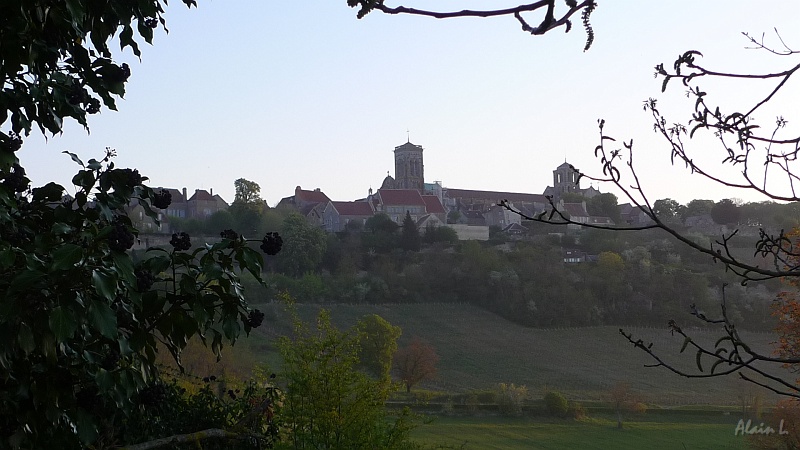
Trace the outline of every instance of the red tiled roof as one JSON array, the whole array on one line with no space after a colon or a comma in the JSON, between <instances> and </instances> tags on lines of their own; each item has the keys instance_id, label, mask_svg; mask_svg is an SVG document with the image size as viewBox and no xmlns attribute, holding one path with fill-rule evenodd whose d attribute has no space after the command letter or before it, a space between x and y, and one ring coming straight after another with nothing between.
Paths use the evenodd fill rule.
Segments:
<instances>
[{"instance_id":1,"label":"red tiled roof","mask_svg":"<svg viewBox=\"0 0 800 450\"><path fill-rule=\"evenodd\" d=\"M199 189L194 191L195 192L189 200L190 201L214 201L214 198L208 191Z\"/></svg>"},{"instance_id":2,"label":"red tiled roof","mask_svg":"<svg viewBox=\"0 0 800 450\"><path fill-rule=\"evenodd\" d=\"M425 204L427 213L431 214L444 213L446 212L438 197L433 195L423 195L422 198Z\"/></svg>"},{"instance_id":3,"label":"red tiled roof","mask_svg":"<svg viewBox=\"0 0 800 450\"><path fill-rule=\"evenodd\" d=\"M487 191L456 189L444 188L445 196L452 199L461 198L469 198L489 200L498 202L505 199L511 202L549 203L544 195L538 194L519 193L509 192Z\"/></svg>"},{"instance_id":4,"label":"red tiled roof","mask_svg":"<svg viewBox=\"0 0 800 450\"><path fill-rule=\"evenodd\" d=\"M588 217L589 215L584 208L582 203L563 203L564 210L573 218L578 217Z\"/></svg>"},{"instance_id":5,"label":"red tiled roof","mask_svg":"<svg viewBox=\"0 0 800 450\"><path fill-rule=\"evenodd\" d=\"M296 189L295 194L295 200L305 202L326 203L331 200L322 191L316 190L312 191L308 190Z\"/></svg>"},{"instance_id":6,"label":"red tiled roof","mask_svg":"<svg viewBox=\"0 0 800 450\"><path fill-rule=\"evenodd\" d=\"M340 215L351 216L370 216L374 214L373 210L369 202L363 201L350 202L332 201L331 203Z\"/></svg>"},{"instance_id":7,"label":"red tiled roof","mask_svg":"<svg viewBox=\"0 0 800 450\"><path fill-rule=\"evenodd\" d=\"M425 202L419 192L419 191L412 189L399 189L395 190L389 189L379 189L378 191L381 201L384 205L399 205L406 206L410 205L419 206L426 206Z\"/></svg>"}]
</instances>

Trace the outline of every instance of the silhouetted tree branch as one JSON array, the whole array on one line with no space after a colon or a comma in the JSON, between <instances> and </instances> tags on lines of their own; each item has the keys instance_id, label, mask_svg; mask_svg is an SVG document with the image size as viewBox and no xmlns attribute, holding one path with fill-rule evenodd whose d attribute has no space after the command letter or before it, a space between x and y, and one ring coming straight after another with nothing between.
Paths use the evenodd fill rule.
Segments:
<instances>
[{"instance_id":1,"label":"silhouetted tree branch","mask_svg":"<svg viewBox=\"0 0 800 450\"><path fill-rule=\"evenodd\" d=\"M590 48L594 39L594 33L589 20L591 14L597 6L593 0L586 0L580 3L575 0L564 0L568 10L556 18L556 0L542 0L528 4L522 4L511 8L478 10L445 11L439 12L403 6L390 7L385 5L383 0L348 0L348 5L352 7L360 7L356 17L362 18L370 12L375 10L388 14L408 14L443 19L469 17L484 17L512 16L522 25L522 30L534 35L542 35L549 31L563 26L568 33L572 27L571 17L580 11L582 23L587 34L587 39L584 51ZM522 13L528 13L547 8L541 23L537 26L533 27L522 17Z\"/></svg>"},{"instance_id":2,"label":"silhouetted tree branch","mask_svg":"<svg viewBox=\"0 0 800 450\"><path fill-rule=\"evenodd\" d=\"M793 202L800 201L796 187L800 174L796 167L800 145L800 133L789 129L786 117L778 116L770 127L761 128L754 116L782 94L787 95L787 85L800 67L799 52L790 48L776 31L782 48L775 48L744 33L752 47L789 60L788 69L774 72L754 73L722 72L705 67L697 61L703 54L693 49L678 56L670 71L662 64L655 66L655 76L662 78L662 93L672 79L679 79L687 89L686 96L695 101L691 118L685 123L670 123L652 98L644 102L644 109L653 116L655 130L669 146L672 164L681 163L691 172L725 187L757 192L769 200ZM691 248L710 257L741 278L742 284L778 278L797 279L800 275L800 248L783 230L776 232L760 228L753 255L762 260L748 260L731 250L739 235L738 229L724 234L709 244L697 242L654 213L654 205L644 191L634 164L634 141L622 141L622 148L613 148L616 139L603 133L605 121L599 120L600 141L595 150L601 169L602 176L591 176L574 169L581 177L615 186L653 222L649 225L632 227L586 224L571 220L558 206L553 198L549 198L549 208L533 217L522 214L505 201L500 205L518 213L526 219L551 224L573 224L591 228L613 230L635 230L659 228ZM673 320L668 323L671 334L683 337L681 352L690 349L695 352L697 371L683 369L664 359L648 344L621 329L620 333L632 344L656 360L648 367L663 367L684 378L710 378L738 373L741 378L781 395L800 398L800 389L794 381L775 374L775 369L800 363L800 355L787 352L774 356L754 351L741 336L728 314L723 286L720 319L711 319L692 305L690 313L705 324L722 327L722 335L713 346L698 343ZM758 81L775 83L765 95L737 111L725 112L720 106L710 103L708 95L697 83L702 80L729 80L742 83ZM692 139L703 133L709 133L724 151L721 163L701 163L694 156L701 150L688 146ZM741 179L719 174L720 165L740 168ZM709 146L701 146L706 153Z\"/></svg>"}]
</instances>

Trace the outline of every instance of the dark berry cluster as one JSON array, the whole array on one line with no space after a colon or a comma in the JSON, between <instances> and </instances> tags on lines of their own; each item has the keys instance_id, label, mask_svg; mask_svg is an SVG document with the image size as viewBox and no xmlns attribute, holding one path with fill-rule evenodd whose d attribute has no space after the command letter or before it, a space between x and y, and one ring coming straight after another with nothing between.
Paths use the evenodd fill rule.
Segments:
<instances>
[{"instance_id":1,"label":"dark berry cluster","mask_svg":"<svg viewBox=\"0 0 800 450\"><path fill-rule=\"evenodd\" d=\"M120 221L115 221L112 225L112 229L108 236L108 244L110 249L117 251L123 252L131 248L134 244L135 237L125 224Z\"/></svg>"},{"instance_id":2,"label":"dark berry cluster","mask_svg":"<svg viewBox=\"0 0 800 450\"><path fill-rule=\"evenodd\" d=\"M156 406L162 404L167 398L167 388L164 384L158 383L151 386L146 387L139 392L138 397L139 404L146 406Z\"/></svg>"},{"instance_id":3,"label":"dark berry cluster","mask_svg":"<svg viewBox=\"0 0 800 450\"><path fill-rule=\"evenodd\" d=\"M236 394L240 392L239 389L233 390L234 389L229 389L227 392L228 396L232 399L234 400L237 398Z\"/></svg>"},{"instance_id":4,"label":"dark berry cluster","mask_svg":"<svg viewBox=\"0 0 800 450\"><path fill-rule=\"evenodd\" d=\"M150 28L156 28L158 24L158 22L156 18L149 17L144 20L145 27L146 26Z\"/></svg>"},{"instance_id":5,"label":"dark berry cluster","mask_svg":"<svg viewBox=\"0 0 800 450\"><path fill-rule=\"evenodd\" d=\"M101 367L106 370L112 370L117 367L120 359L120 354L118 350L112 348L106 352L102 359L100 363Z\"/></svg>"},{"instance_id":6,"label":"dark berry cluster","mask_svg":"<svg viewBox=\"0 0 800 450\"><path fill-rule=\"evenodd\" d=\"M12 153L17 151L21 148L22 144L22 138L15 132L12 131L7 135L1 132L0 133L0 150L10 152Z\"/></svg>"},{"instance_id":7,"label":"dark berry cluster","mask_svg":"<svg viewBox=\"0 0 800 450\"><path fill-rule=\"evenodd\" d=\"M230 229L226 229L220 233L221 238L223 239L236 240L238 239L238 235L234 230Z\"/></svg>"},{"instance_id":8,"label":"dark berry cluster","mask_svg":"<svg viewBox=\"0 0 800 450\"><path fill-rule=\"evenodd\" d=\"M268 232L264 237L260 246L261 250L268 255L275 255L280 251L282 247L283 241L280 235L276 232Z\"/></svg>"},{"instance_id":9,"label":"dark berry cluster","mask_svg":"<svg viewBox=\"0 0 800 450\"><path fill-rule=\"evenodd\" d=\"M113 169L118 174L124 175L121 178L126 186L132 189L133 188L141 184L144 178L139 173L137 169Z\"/></svg>"},{"instance_id":10,"label":"dark berry cluster","mask_svg":"<svg viewBox=\"0 0 800 450\"><path fill-rule=\"evenodd\" d=\"M213 375L202 378L204 379L201 380L206 383L212 382L217 380L217 377Z\"/></svg>"},{"instance_id":11,"label":"dark berry cluster","mask_svg":"<svg viewBox=\"0 0 800 450\"><path fill-rule=\"evenodd\" d=\"M257 309L248 312L247 323L251 328L258 328L262 323L265 316L264 313Z\"/></svg>"},{"instance_id":12,"label":"dark berry cluster","mask_svg":"<svg viewBox=\"0 0 800 450\"><path fill-rule=\"evenodd\" d=\"M172 196L170 192L162 189L158 192L154 193L153 202L153 207L160 209L165 209L171 204L172 200Z\"/></svg>"},{"instance_id":13,"label":"dark berry cluster","mask_svg":"<svg viewBox=\"0 0 800 450\"><path fill-rule=\"evenodd\" d=\"M99 100L95 98L91 98L87 103L86 108L86 112L89 114L95 114L99 112L100 110L101 105Z\"/></svg>"},{"instance_id":14,"label":"dark berry cluster","mask_svg":"<svg viewBox=\"0 0 800 450\"><path fill-rule=\"evenodd\" d=\"M121 65L121 75L123 79L122 81L127 81L131 74L131 71L129 66L126 62Z\"/></svg>"},{"instance_id":15,"label":"dark berry cluster","mask_svg":"<svg viewBox=\"0 0 800 450\"><path fill-rule=\"evenodd\" d=\"M72 105L76 105L85 104L89 102L91 98L86 90L77 80L73 80L73 82L67 94L67 99L68 103Z\"/></svg>"},{"instance_id":16,"label":"dark berry cluster","mask_svg":"<svg viewBox=\"0 0 800 450\"><path fill-rule=\"evenodd\" d=\"M13 164L11 172L0 171L0 179L3 179L2 184L13 192L24 192L28 187L30 180L25 176L26 174L25 170L17 164Z\"/></svg>"},{"instance_id":17,"label":"dark berry cluster","mask_svg":"<svg viewBox=\"0 0 800 450\"><path fill-rule=\"evenodd\" d=\"M178 233L173 233L170 243L176 251L185 251L190 249L191 245L190 238L188 234L184 232Z\"/></svg>"},{"instance_id":18,"label":"dark berry cluster","mask_svg":"<svg viewBox=\"0 0 800 450\"><path fill-rule=\"evenodd\" d=\"M155 276L149 271L141 268L135 270L136 281L137 285L137 290L140 292L144 292L148 291L155 281Z\"/></svg>"}]
</instances>

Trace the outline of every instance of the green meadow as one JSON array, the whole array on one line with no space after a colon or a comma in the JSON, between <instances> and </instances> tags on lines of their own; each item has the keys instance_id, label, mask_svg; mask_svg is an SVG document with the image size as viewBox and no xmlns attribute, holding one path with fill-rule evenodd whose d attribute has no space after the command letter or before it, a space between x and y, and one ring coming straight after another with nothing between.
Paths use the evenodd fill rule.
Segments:
<instances>
[{"instance_id":1,"label":"green meadow","mask_svg":"<svg viewBox=\"0 0 800 450\"><path fill-rule=\"evenodd\" d=\"M536 449L545 450L568 449L595 449L599 450L614 449L685 449L689 450L736 449L748 449L746 437L734 435L735 423L710 423L701 417L692 422L692 418L683 416L679 421L650 421L626 422L623 429L616 429L616 421L609 418L593 418L582 421L555 421L537 418L472 417L468 418L436 417L430 424L420 426L412 435L419 442L443 448L486 449Z\"/></svg>"},{"instance_id":2,"label":"green meadow","mask_svg":"<svg viewBox=\"0 0 800 450\"><path fill-rule=\"evenodd\" d=\"M349 327L366 314L377 314L402 328L401 347L416 335L432 344L440 356L437 378L416 388L416 396L397 395L397 400L428 402L419 408L427 419L413 433L414 439L435 448L506 449L748 449L746 437L733 435L742 414L741 399L758 390L732 377L700 380L681 378L661 367L644 367L653 362L647 355L636 349L619 334L619 326L560 329L536 329L521 327L476 307L458 304L348 305L324 305L330 310L333 322L340 327ZM233 362L240 369L262 363L275 371L281 365L275 344L277 337L290 332L290 317L281 304L263 304L255 306L267 312L264 325L233 348ZM499 382L528 386L528 399L524 417L503 417L490 408L482 408L470 415L462 403L465 393L490 391ZM680 353L681 340L665 328L633 328L625 330L648 342L666 359L685 369L695 368L694 353ZM608 389L618 382L627 382L649 408L645 414L626 414L624 428L616 429L616 418L606 404ZM553 419L542 412L541 397L549 390L561 391L569 400L581 402L587 408L588 416L585 420ZM767 333L742 333L761 351L768 352L773 336ZM692 329L694 340L713 344L719 336L719 331L711 329ZM311 321L322 306L301 304L295 307L305 321ZM768 408L777 398L762 390L764 404Z\"/></svg>"}]
</instances>

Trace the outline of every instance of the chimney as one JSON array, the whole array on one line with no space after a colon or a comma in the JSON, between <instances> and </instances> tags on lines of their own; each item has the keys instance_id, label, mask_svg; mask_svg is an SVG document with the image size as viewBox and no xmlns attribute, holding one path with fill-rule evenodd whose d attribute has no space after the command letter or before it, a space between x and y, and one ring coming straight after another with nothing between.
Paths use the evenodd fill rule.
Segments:
<instances>
[{"instance_id":1,"label":"chimney","mask_svg":"<svg viewBox=\"0 0 800 450\"><path fill-rule=\"evenodd\" d=\"M213 188L210 188L210 194L213 198L214 193L213 195Z\"/></svg>"},{"instance_id":2,"label":"chimney","mask_svg":"<svg viewBox=\"0 0 800 450\"><path fill-rule=\"evenodd\" d=\"M183 200L186 201L188 200L187 195L187 188L185 187L183 187L182 192L183 196Z\"/></svg>"}]
</instances>

